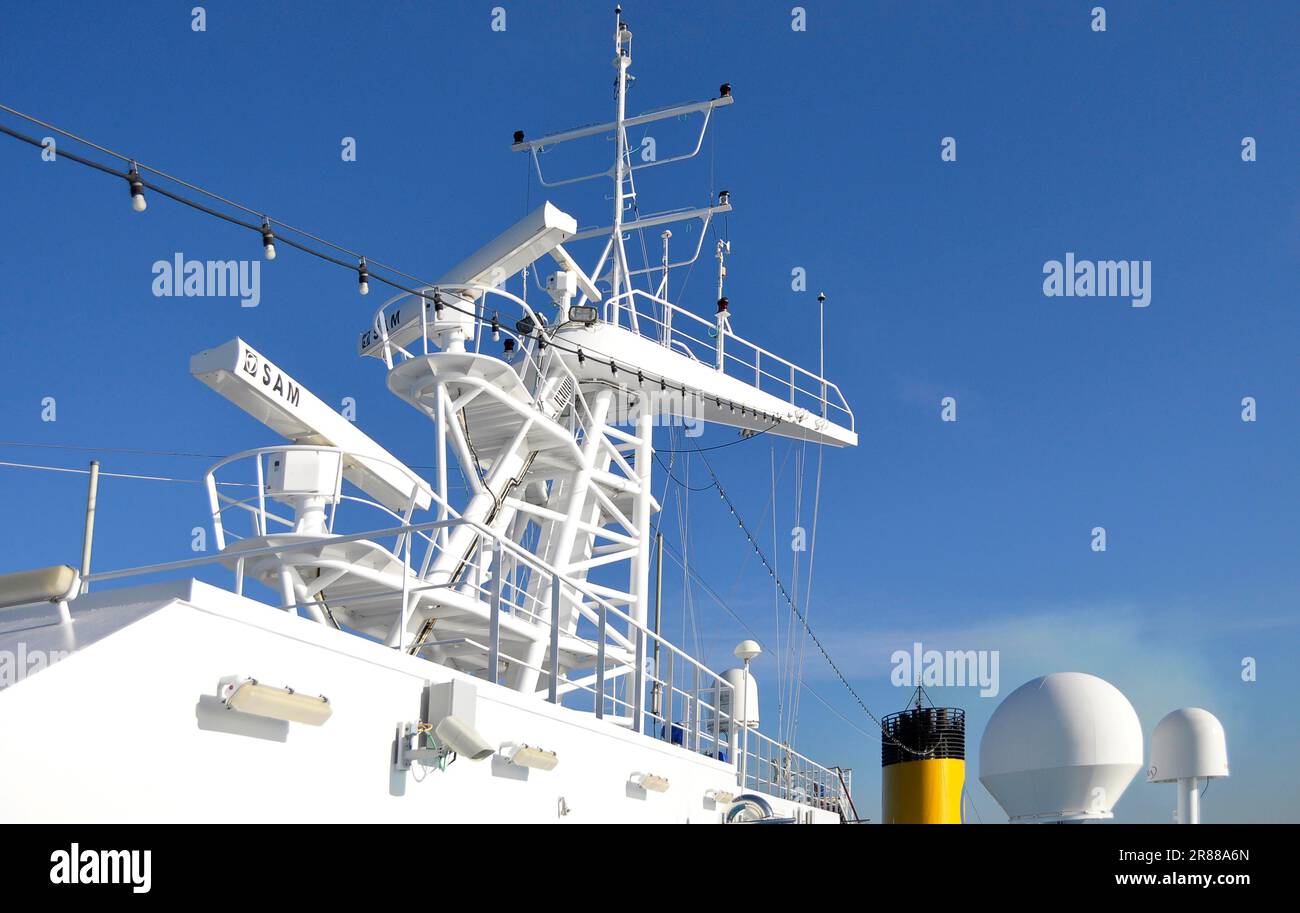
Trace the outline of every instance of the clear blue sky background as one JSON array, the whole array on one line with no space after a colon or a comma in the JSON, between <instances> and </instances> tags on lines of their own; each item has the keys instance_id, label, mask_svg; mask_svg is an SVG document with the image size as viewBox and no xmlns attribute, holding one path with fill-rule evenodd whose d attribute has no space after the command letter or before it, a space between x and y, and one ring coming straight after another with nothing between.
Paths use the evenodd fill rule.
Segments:
<instances>
[{"instance_id":1,"label":"clear blue sky background","mask_svg":"<svg viewBox=\"0 0 1300 913\"><path fill-rule=\"evenodd\" d=\"M921 639L929 648L1000 650L1002 695L1037 674L1070 669L1099 673L1128 694L1149 733L1162 714L1184 704L1208 707L1226 724L1234 773L1205 798L1207 820L1300 820L1293 766L1300 747L1296 708L1299 392L1297 388L1297 51L1300 9L1295 3L1107 2L1108 31L1091 31L1088 3L812 3L804 34L791 31L790 3L627 2L638 80L630 110L710 96L727 79L738 101L716 118L716 145L679 174L642 183L643 211L704 203L711 187L732 190L730 294L738 332L815 366L817 289L829 294L828 370L855 406L861 447L826 453L811 621L877 714L902 708L908 694L889 685L889 655ZM0 100L377 257L433 277L525 211L526 161L507 149L513 129L539 133L609 117L612 4L507 3L507 31L491 31L491 3L207 3L207 32L190 31L190 3L6 4L0 15ZM331 402L355 396L361 426L411 463L432 464L433 429L385 391L381 364L355 358L355 336L379 298L358 299L353 276L287 249L263 271L261 307L242 310L234 300L153 298L151 264L179 252L205 260L258 256L257 238L158 198L138 216L121 184L0 137L6 185L0 223L6 339L0 412L4 441L223 453L274 442L271 434L187 376L190 354L241 334ZM95 559L101 569L186 557L205 505L197 486L105 480ZM85 478L0 468L3 571L77 559ZM691 496L692 562L770 647L775 643L772 592L716 495ZM1152 260L1153 300L1144 311L1115 298L1044 298L1041 266L1070 250L1080 258ZM862 813L879 816L879 745L805 695L797 743L818 760L855 767ZM711 455L748 522L769 537L770 457L785 461L790 444L765 436ZM707 659L721 668L744 628L697 591L691 620L671 569L667 630L698 625ZM977 740L997 701L951 687L933 697L969 709L972 794L984 821L1003 817L976 779ZM105 470L200 477L206 460L102 452ZM1138 779L1118 806L1121 820L1168 820L1174 793ZM869 733L870 724L813 654L805 675L820 696ZM553 195L586 225L608 218L600 186ZM0 446L0 459L82 467L91 454ZM682 303L708 314L713 294L709 262L686 283ZM782 541L794 522L794 471L787 467L775 500ZM778 715L772 657L758 661L768 722ZM678 544L677 493L669 495L665 531ZM959 421L940 423L939 399L957 397ZM1241 397L1257 397L1259 421L1241 422ZM943 136L957 138L958 162L939 161ZM1090 551L1090 529L1107 528L1109 551ZM1241 682L1242 657L1258 660L1259 682ZM342 137L357 138L358 162L340 161ZM1242 137L1257 138L1258 162L1241 162ZM807 269L810 291L790 291L793 267ZM40 421L44 396L58 399L57 423ZM805 523L811 511L812 468L805 479ZM735 437L721 428L704 445Z\"/></svg>"}]
</instances>

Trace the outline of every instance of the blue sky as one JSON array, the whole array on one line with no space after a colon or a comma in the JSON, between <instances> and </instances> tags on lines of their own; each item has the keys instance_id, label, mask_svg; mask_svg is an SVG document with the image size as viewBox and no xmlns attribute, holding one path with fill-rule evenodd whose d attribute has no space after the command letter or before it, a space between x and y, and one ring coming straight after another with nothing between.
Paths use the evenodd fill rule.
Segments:
<instances>
[{"instance_id":1,"label":"blue sky","mask_svg":"<svg viewBox=\"0 0 1300 913\"><path fill-rule=\"evenodd\" d=\"M1107 31L1091 31L1088 3L806 3L807 31L791 30L790 4L625 3L634 44L632 111L709 96L728 80L736 97L698 161L641 183L643 211L706 203L710 187L731 189L729 293L737 332L805 364L816 363L816 290L828 293L827 369L854 405L861 446L825 454L811 622L875 713L901 709L908 695L889 684L889 654L920 639L928 648L1000 650L1001 695L1033 676L1070 668L1105 676L1132 699L1148 734L1165 711L1200 704L1224 720L1234 775L1210 788L1206 820L1300 820L1290 769L1300 746L1296 723L1300 405L1297 395L1297 34L1300 12L1294 3L1107 3ZM506 3L506 31L491 30L491 3L207 4L207 32L190 31L190 3L7 5L0 14L0 100L420 275L436 276L542 199L508 140L609 117L610 4ZM409 463L432 464L432 429L384 389L381 364L355 358L355 338L379 298L358 299L353 276L287 249L262 271L262 303L153 297L151 264L179 252L207 260L258 256L257 238L154 197L147 214L133 214L123 185L0 137L8 183L0 226L7 342L0 406L4 441L222 454L274 442L268 432L187 376L189 355L240 334L329 401L356 397L359 424ZM195 485L105 480L95 558L100 569L186 557L205 505ZM77 559L85 479L0 467L6 549L0 571ZM691 563L771 647L773 596L717 496L691 494ZM855 767L861 812L879 817L879 746L808 695L800 703L799 746L818 760ZM1152 302L1043 296L1043 263L1065 256L1152 261ZM710 455L747 522L769 537L770 459L784 463L791 444L764 436ZM697 623L707 658L720 667L745 629L696 591L688 620L676 572L668 570L668 632ZM976 779L978 735L997 701L954 687L933 696L970 711L970 789L984 821L1002 817ZM205 459L102 452L104 470L200 477ZM1173 790L1136 781L1118 807L1120 820L1168 820ZM869 732L872 725L813 654L805 678L838 711ZM592 184L551 196L586 225L607 219L604 189ZM0 460L81 467L91 454L3 445ZM711 262L687 280L680 303L710 313ZM793 460L777 486L778 527L795 525ZM776 719L775 665L769 655L757 663L768 720ZM679 545L678 491L670 490L664 530ZM957 398L958 421L940 422L941 397ZM811 518L813 451L804 482L805 522ZM1258 682L1241 682L1242 657L1257 659ZM806 268L810 291L791 291L792 268ZM1256 397L1258 421L1241 421L1242 397ZM1090 549L1092 527L1107 528L1107 552ZM357 162L341 161L340 141L357 138ZM941 162L941 138L956 139L957 161ZM53 396L58 421L41 421L41 399ZM1244 136L1256 138L1258 161L1242 162ZM727 443L735 434L717 428L699 443Z\"/></svg>"}]
</instances>

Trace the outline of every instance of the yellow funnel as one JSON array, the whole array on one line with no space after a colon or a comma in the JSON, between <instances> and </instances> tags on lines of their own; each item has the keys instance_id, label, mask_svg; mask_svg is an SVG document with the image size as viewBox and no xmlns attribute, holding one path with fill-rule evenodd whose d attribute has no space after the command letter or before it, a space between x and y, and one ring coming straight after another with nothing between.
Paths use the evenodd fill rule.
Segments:
<instances>
[{"instance_id":1,"label":"yellow funnel","mask_svg":"<svg viewBox=\"0 0 1300 913\"><path fill-rule=\"evenodd\" d=\"M886 824L957 824L962 822L962 795L964 784L964 711L958 708L912 708L884 718L882 746L882 822Z\"/></svg>"}]
</instances>

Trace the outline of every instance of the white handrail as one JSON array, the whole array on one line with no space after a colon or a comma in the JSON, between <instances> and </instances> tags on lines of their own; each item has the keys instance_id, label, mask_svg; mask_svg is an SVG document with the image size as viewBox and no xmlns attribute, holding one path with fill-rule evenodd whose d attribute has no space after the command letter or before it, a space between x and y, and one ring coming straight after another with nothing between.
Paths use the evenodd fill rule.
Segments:
<instances>
[{"instance_id":1,"label":"white handrail","mask_svg":"<svg viewBox=\"0 0 1300 913\"><path fill-rule=\"evenodd\" d=\"M640 289L631 289L605 300L604 318L621 320L624 313L629 315L629 329L670 348L683 345L689 350L693 344L712 357L700 358L692 350L687 353L703 364L721 360L721 369L725 373L728 366L744 369L743 379L762 390L762 381L765 377L787 391L789 402L796 407L798 394L843 416L849 430L854 430L854 415L839 387L832 382L726 329L719 330L716 324L663 298ZM705 328L705 335L717 338L715 342L695 336L673 323L677 314ZM658 318L652 313L639 313L635 302L639 297L663 309L663 319ZM789 377L777 374L763 366L763 362L771 362L789 371ZM736 344L745 348L754 355L750 362L735 353ZM641 320L657 328L648 333L638 329ZM808 389L800 385L795 376L807 379L816 389ZM634 313L637 319L634 326L631 319ZM730 344L723 346L724 340L730 340Z\"/></svg>"}]
</instances>

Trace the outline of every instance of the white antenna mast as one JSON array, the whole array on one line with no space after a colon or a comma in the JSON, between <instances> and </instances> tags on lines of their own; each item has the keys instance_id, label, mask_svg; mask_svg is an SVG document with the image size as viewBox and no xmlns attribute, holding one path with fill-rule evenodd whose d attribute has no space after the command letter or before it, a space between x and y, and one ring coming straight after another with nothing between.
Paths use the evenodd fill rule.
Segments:
<instances>
[{"instance_id":1,"label":"white antenna mast","mask_svg":"<svg viewBox=\"0 0 1300 913\"><path fill-rule=\"evenodd\" d=\"M621 6L616 6L615 60L614 64L618 72L616 83L616 148L614 207L611 242L614 250L614 260L611 271L612 297L615 311L614 322L618 320L619 297L627 272L626 255L622 234L624 209L626 202L624 184L631 179L631 171L627 160L626 111L626 97L631 61L631 49L632 33L623 20Z\"/></svg>"}]
</instances>

